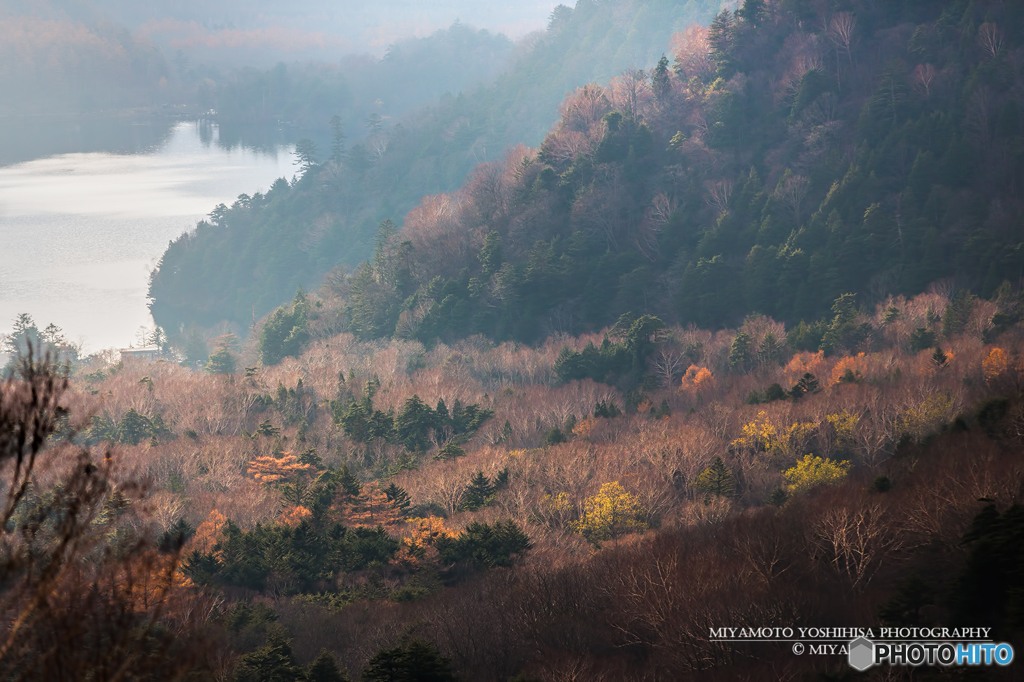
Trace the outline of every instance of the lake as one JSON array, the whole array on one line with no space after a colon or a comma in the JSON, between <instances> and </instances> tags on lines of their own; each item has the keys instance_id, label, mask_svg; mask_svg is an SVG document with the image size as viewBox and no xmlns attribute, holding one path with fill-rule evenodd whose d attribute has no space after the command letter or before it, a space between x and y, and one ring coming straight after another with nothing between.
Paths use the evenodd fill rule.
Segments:
<instances>
[{"instance_id":1,"label":"lake","mask_svg":"<svg viewBox=\"0 0 1024 682\"><path fill-rule=\"evenodd\" d=\"M146 300L149 274L171 240L191 229L219 203L231 204L239 194L266 191L277 177L291 178L295 172L293 146L273 135L256 145L222 140L218 126L209 122L137 121L128 120L8 124L0 135L0 333L9 332L16 314L28 312L41 330L51 322L62 328L69 339L82 342L86 352L134 344L139 327L153 327Z\"/></svg>"}]
</instances>

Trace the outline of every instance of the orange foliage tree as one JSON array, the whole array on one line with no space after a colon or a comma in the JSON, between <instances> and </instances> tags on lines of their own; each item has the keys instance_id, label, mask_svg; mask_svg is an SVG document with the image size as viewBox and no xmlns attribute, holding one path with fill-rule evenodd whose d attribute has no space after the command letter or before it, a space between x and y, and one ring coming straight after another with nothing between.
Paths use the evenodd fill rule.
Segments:
<instances>
[{"instance_id":1,"label":"orange foliage tree","mask_svg":"<svg viewBox=\"0 0 1024 682\"><path fill-rule=\"evenodd\" d=\"M289 453L284 453L280 459L270 456L261 456L249 462L248 473L261 483L283 483L310 473L313 469L312 465L299 462L296 455Z\"/></svg>"},{"instance_id":2,"label":"orange foliage tree","mask_svg":"<svg viewBox=\"0 0 1024 682\"><path fill-rule=\"evenodd\" d=\"M699 367L695 365L690 365L682 379L680 390L686 392L699 396L702 391L706 391L713 387L715 383L714 377L711 371L705 367Z\"/></svg>"},{"instance_id":3,"label":"orange foliage tree","mask_svg":"<svg viewBox=\"0 0 1024 682\"><path fill-rule=\"evenodd\" d=\"M1008 365L1008 361L1006 353L1000 348L996 347L991 350L985 358L982 363L983 374L986 382L990 385L994 383L1006 372Z\"/></svg>"},{"instance_id":4,"label":"orange foliage tree","mask_svg":"<svg viewBox=\"0 0 1024 682\"><path fill-rule=\"evenodd\" d=\"M864 366L865 353L862 352L855 356L847 356L840 359L833 368L831 375L831 382L833 385L845 382L857 381L863 378L862 370Z\"/></svg>"},{"instance_id":5,"label":"orange foliage tree","mask_svg":"<svg viewBox=\"0 0 1024 682\"><path fill-rule=\"evenodd\" d=\"M430 516L422 518L409 518L407 530L398 551L392 560L394 564L411 568L418 566L422 561L436 559L437 551L434 546L437 541L442 538L454 538L457 534L445 525L444 519L434 516Z\"/></svg>"},{"instance_id":6,"label":"orange foliage tree","mask_svg":"<svg viewBox=\"0 0 1024 682\"><path fill-rule=\"evenodd\" d=\"M349 527L374 527L381 526L388 528L396 526L405 520L403 513L396 505L394 501L388 499L385 493L381 491L378 482L363 485L358 495L339 498L336 504L337 515L340 522Z\"/></svg>"}]
</instances>

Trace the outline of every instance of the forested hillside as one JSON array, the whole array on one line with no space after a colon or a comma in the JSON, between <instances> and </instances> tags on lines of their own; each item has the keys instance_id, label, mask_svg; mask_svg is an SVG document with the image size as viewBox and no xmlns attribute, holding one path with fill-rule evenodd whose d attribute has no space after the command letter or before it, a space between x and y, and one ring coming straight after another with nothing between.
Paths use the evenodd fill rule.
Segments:
<instances>
[{"instance_id":1,"label":"forested hillside","mask_svg":"<svg viewBox=\"0 0 1024 682\"><path fill-rule=\"evenodd\" d=\"M566 680L893 680L904 670L882 666L854 674L844 654L797 654L790 642L720 641L711 628L989 627L992 639L1024 651L1024 304L1020 279L1021 65L1024 10L1001 2L746 1L710 25L682 30L658 68L575 89L537 150L520 145L499 161L479 164L459 191L425 197L403 222L379 225L371 260L272 310L245 340L223 333L180 362L73 355L56 326L40 331L22 315L5 347L22 355L0 388L0 516L0 600L10 624L0 642L2 676L160 679L177 673L198 680L298 680L559 682ZM301 179L215 211L211 221L173 245L152 283L179 294L220 272L251 283L250 265L281 288L330 263L318 245L341 234L317 219L361 152L338 145L333 162L307 160ZM1008 667L914 667L912 679L1019 679L1019 661ZM315 222L261 242L273 217L293 221L300 214ZM63 368L27 357L32 345L75 362ZM362 172L369 179L398 145L394 143ZM202 305L212 321L221 302L209 296Z\"/></svg>"},{"instance_id":2,"label":"forested hillside","mask_svg":"<svg viewBox=\"0 0 1024 682\"><path fill-rule=\"evenodd\" d=\"M557 331L573 334L611 324L627 310L709 327L737 324L746 314L759 312L793 324L823 316L840 294L856 294L860 303L873 305L889 295L916 293L937 280L987 296L1004 280L1018 281L1024 266L1020 195L1024 158L1021 106L1024 14L1019 5L976 3L889 3L869 11L857 3L833 11L792 2L770 7L754 2L719 14L709 29L695 27L673 37L674 55L651 72L629 71L607 85L579 88L562 104L560 120L537 150L517 148L501 161L478 166L459 192L427 197L407 216L401 233L388 238L376 258L347 280L329 285L345 300L349 329L365 337L455 338L476 333L531 342Z\"/></svg>"},{"instance_id":3,"label":"forested hillside","mask_svg":"<svg viewBox=\"0 0 1024 682\"><path fill-rule=\"evenodd\" d=\"M5 94L0 104L0 115L46 113L52 114L157 104L162 101L162 88L166 88L172 70L160 50L145 38L133 34L123 26L102 15L85 2L53 3L41 0L36 2L10 2L0 6L0 86Z\"/></svg>"},{"instance_id":4,"label":"forested hillside","mask_svg":"<svg viewBox=\"0 0 1024 682\"><path fill-rule=\"evenodd\" d=\"M173 333L189 325L211 326L223 320L246 326L254 313L260 317L293 296L298 285L310 288L319 284L324 274L340 264L352 268L371 254L377 224L388 217L397 221L424 196L457 188L475 164L500 157L508 147L520 143L539 144L557 114L557 106L569 90L593 80L604 82L627 67L654 64L673 32L695 21L708 22L721 5L717 0L663 3L637 1L630 4L581 2L574 11L562 6L554 11L549 28L520 47L512 66L493 85L444 97L438 104L402 119L343 120L338 144L331 144L329 131L314 154L315 170L304 174L295 188L281 182L265 194L241 198L236 205L214 211L209 220L170 246L153 277L150 293L155 321ZM332 69L279 69L264 74L250 73L229 81L210 102L242 117L263 111L264 92L270 105L267 115L301 118L306 124L325 126L346 104L341 78L350 78ZM275 78L290 77L291 92L275 86ZM378 72L386 76L389 67L384 63ZM419 49L411 42L405 50Z\"/></svg>"},{"instance_id":5,"label":"forested hillside","mask_svg":"<svg viewBox=\"0 0 1024 682\"><path fill-rule=\"evenodd\" d=\"M394 122L412 109L422 108L446 92L458 92L489 83L507 66L515 47L507 37L457 23L424 38L407 38L392 43L383 58L366 55L348 55L333 63L280 64L269 70L244 69L220 75L189 69L188 76L198 96L206 96L217 111L219 121L267 124L286 122L304 130L321 131L329 145L330 121L335 115L348 122L344 130L356 141L373 132L366 126L370 115L382 119L380 125ZM212 77L215 85L211 86L205 77Z\"/></svg>"},{"instance_id":6,"label":"forested hillside","mask_svg":"<svg viewBox=\"0 0 1024 682\"><path fill-rule=\"evenodd\" d=\"M10 505L3 537L13 552L0 566L10 572L29 556L49 566L0 591L10 610L33 615L8 633L0 667L13 673L33 664L49 679L72 667L101 676L117 667L161 679L180 669L201 680L538 680L816 680L850 671L845 656L793 656L789 644L713 642L710 627L983 626L1020 649L1022 444L1024 368L1021 295L1005 285L992 300L952 299L939 292L885 300L867 314L853 314L844 297L827 320L827 335L842 340L852 329L869 339L855 353L836 343L830 354L795 350L792 330L766 317L751 318L739 329L716 331L668 326L647 316L589 335L552 338L538 348L475 337L450 345L405 340L365 341L338 330L326 300L304 295L272 320L288 357L262 355L222 336L203 373L165 361L91 362L78 367L69 385L26 372L3 386L0 417L12 423L28 412L49 445L36 454L49 466ZM626 390L572 373L587 358L644 379ZM1016 679L1012 668L991 670L990 680ZM864 679L891 679L878 667Z\"/></svg>"}]
</instances>

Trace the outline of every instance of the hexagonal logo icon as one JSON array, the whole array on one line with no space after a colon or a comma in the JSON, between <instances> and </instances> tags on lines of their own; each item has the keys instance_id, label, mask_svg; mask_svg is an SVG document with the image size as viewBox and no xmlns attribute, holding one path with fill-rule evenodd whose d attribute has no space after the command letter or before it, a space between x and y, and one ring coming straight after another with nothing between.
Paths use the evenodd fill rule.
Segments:
<instances>
[{"instance_id":1,"label":"hexagonal logo icon","mask_svg":"<svg viewBox=\"0 0 1024 682\"><path fill-rule=\"evenodd\" d=\"M873 650L874 646L872 642L864 637L860 637L850 642L848 646L848 660L850 667L862 672L873 665Z\"/></svg>"}]
</instances>

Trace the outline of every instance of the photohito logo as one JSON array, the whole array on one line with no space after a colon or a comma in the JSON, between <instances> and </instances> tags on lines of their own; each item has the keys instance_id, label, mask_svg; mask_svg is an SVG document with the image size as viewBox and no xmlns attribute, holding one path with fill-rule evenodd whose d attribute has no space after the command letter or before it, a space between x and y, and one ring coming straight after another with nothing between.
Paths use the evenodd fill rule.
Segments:
<instances>
[{"instance_id":1,"label":"photohito logo","mask_svg":"<svg viewBox=\"0 0 1024 682\"><path fill-rule=\"evenodd\" d=\"M863 671L874 665L884 664L909 666L932 665L950 666L955 665L991 665L1006 666L1013 662L1014 650L1010 644L986 642L959 643L927 641L915 642L874 642L862 636L851 641L848 646L848 662L851 667L859 671Z\"/></svg>"},{"instance_id":2,"label":"photohito logo","mask_svg":"<svg viewBox=\"0 0 1024 682\"><path fill-rule=\"evenodd\" d=\"M860 637L850 642L848 652L848 661L851 667L859 671L863 671L870 667L874 662L874 646L872 642L864 637Z\"/></svg>"}]
</instances>

